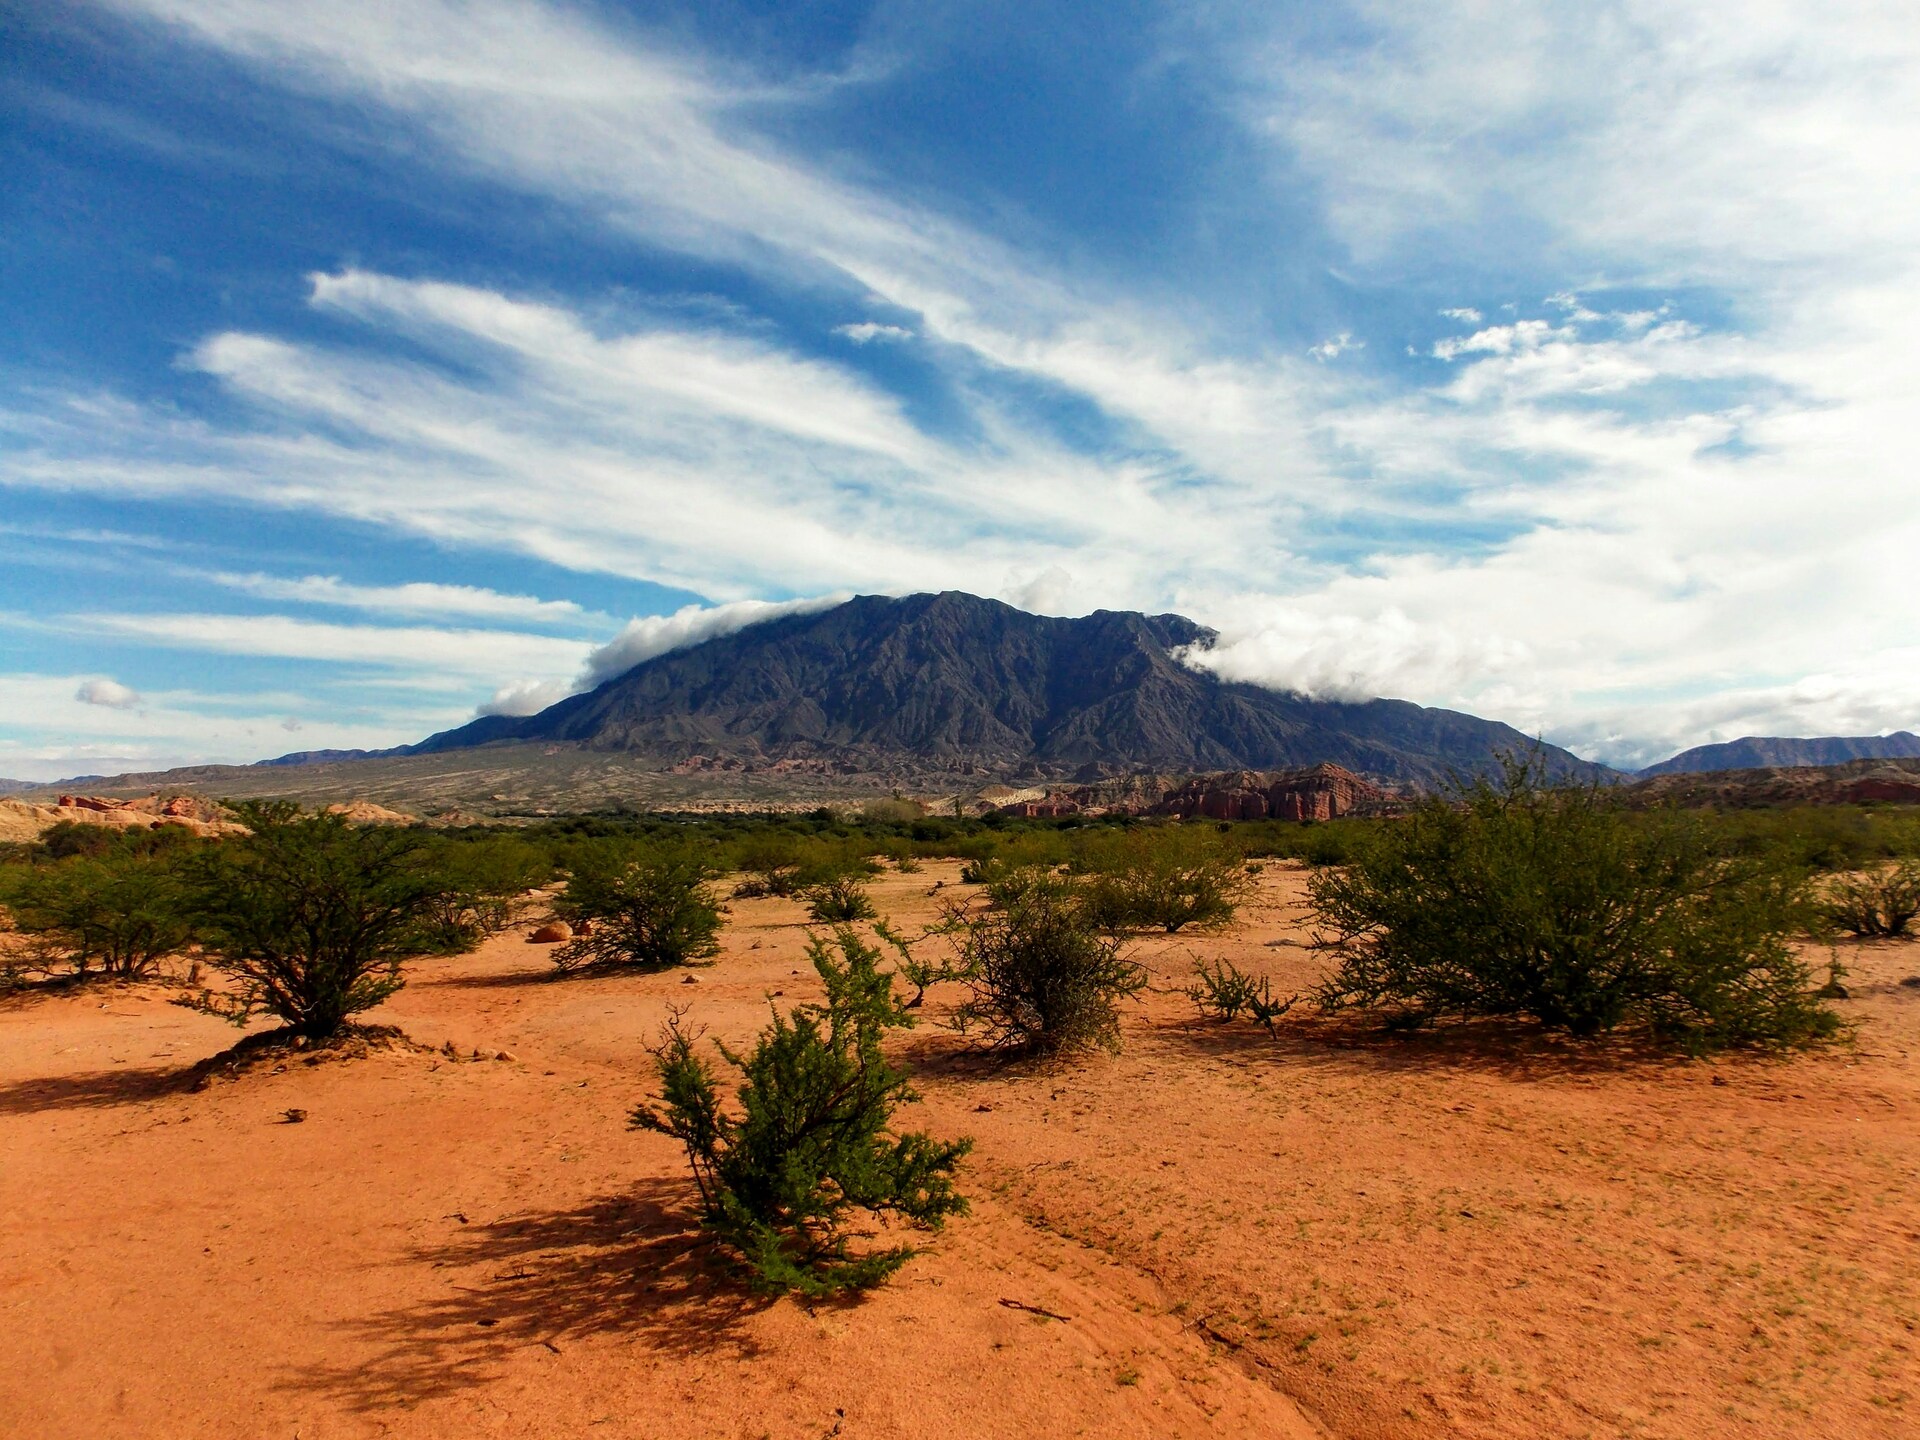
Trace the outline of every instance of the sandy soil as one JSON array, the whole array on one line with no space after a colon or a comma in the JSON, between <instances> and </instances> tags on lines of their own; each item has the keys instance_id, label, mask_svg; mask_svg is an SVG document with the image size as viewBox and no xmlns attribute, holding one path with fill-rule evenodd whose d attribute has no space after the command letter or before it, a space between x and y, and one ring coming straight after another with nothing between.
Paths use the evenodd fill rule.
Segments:
<instances>
[{"instance_id":1,"label":"sandy soil","mask_svg":"<svg viewBox=\"0 0 1920 1440\"><path fill-rule=\"evenodd\" d=\"M376 1018L480 1060L401 1052L250 1074L191 1093L179 1075L235 1038L221 1023L170 1006L159 987L94 990L0 1004L0 1316L12 1362L0 1371L0 1435L25 1437L830 1436L1907 1436L1920 1412L1920 1056L1920 945L1850 949L1857 1044L1822 1057L1688 1064L1622 1050L1583 1056L1520 1034L1396 1040L1304 1023L1280 1037L1202 1022L1177 992L1195 955L1225 954L1296 986L1318 972L1304 939L1301 872L1273 867L1238 933L1141 945L1165 990L1129 1012L1125 1053L1053 1073L986 1067L934 1023L904 1037L927 1099L911 1123L978 1139L965 1181L975 1205L887 1288L848 1306L751 1301L723 1281L696 1241L683 1162L668 1139L624 1127L649 1078L643 1051L671 1003L730 1040L753 1033L770 992L812 993L797 905L736 901L724 956L689 984L680 975L547 980L546 951L509 936L466 958L426 962ZM910 928L934 914L927 888L953 866L877 882L881 906Z\"/></svg>"}]
</instances>

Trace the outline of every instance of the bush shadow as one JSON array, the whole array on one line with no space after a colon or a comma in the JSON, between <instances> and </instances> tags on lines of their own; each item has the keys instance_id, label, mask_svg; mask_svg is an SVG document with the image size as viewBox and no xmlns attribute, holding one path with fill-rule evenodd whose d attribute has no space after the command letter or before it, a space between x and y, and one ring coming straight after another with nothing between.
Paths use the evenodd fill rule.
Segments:
<instances>
[{"instance_id":1,"label":"bush shadow","mask_svg":"<svg viewBox=\"0 0 1920 1440\"><path fill-rule=\"evenodd\" d=\"M404 1262L444 1278L447 1294L338 1323L336 1328L352 1345L353 1357L300 1368L279 1383L281 1391L325 1395L357 1411L406 1406L493 1381L515 1355L563 1354L570 1344L596 1335L617 1334L661 1354L749 1359L759 1352L742 1323L774 1302L745 1292L699 1233L686 1181L660 1179L640 1182L628 1193L598 1197L575 1209L511 1215L490 1223L461 1226L447 1241L415 1250Z\"/></svg>"},{"instance_id":2,"label":"bush shadow","mask_svg":"<svg viewBox=\"0 0 1920 1440\"><path fill-rule=\"evenodd\" d=\"M81 1072L22 1080L0 1088L0 1115L23 1115L62 1110L105 1108L138 1103L187 1090L191 1071L177 1067L155 1068L116 1067L109 1070Z\"/></svg>"},{"instance_id":3,"label":"bush shadow","mask_svg":"<svg viewBox=\"0 0 1920 1440\"><path fill-rule=\"evenodd\" d=\"M409 988L423 989L490 990L545 985L570 976L573 972L564 971L550 964L539 970L526 969L476 974L453 974L438 978L409 980Z\"/></svg>"},{"instance_id":4,"label":"bush shadow","mask_svg":"<svg viewBox=\"0 0 1920 1440\"><path fill-rule=\"evenodd\" d=\"M1253 1023L1191 1016L1158 1020L1148 1027L1157 1041L1222 1059L1269 1062L1277 1066L1364 1067L1392 1072L1490 1073L1515 1082L1574 1077L1652 1075L1676 1071L1697 1062L1683 1051L1659 1044L1650 1035L1628 1031L1582 1040L1525 1022L1493 1019L1439 1022L1418 1030L1396 1030L1384 1025L1378 1017L1307 1012L1290 1014L1270 1032ZM1771 1051L1721 1051L1712 1058L1771 1058Z\"/></svg>"}]
</instances>

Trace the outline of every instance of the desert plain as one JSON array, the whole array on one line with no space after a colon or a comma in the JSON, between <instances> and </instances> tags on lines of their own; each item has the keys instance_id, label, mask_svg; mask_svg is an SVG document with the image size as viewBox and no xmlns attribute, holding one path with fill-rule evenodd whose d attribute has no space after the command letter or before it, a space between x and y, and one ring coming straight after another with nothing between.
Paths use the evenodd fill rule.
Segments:
<instances>
[{"instance_id":1,"label":"desert plain","mask_svg":"<svg viewBox=\"0 0 1920 1440\"><path fill-rule=\"evenodd\" d=\"M1202 1019L1181 990L1197 958L1224 956L1293 990L1318 978L1301 867L1269 863L1234 929L1140 940L1155 987L1126 1012L1123 1051L1048 1068L989 1062L941 1023L957 996L936 987L899 1043L923 1097L904 1124L977 1141L962 1178L972 1206L883 1288L844 1304L751 1297L701 1241L685 1159L670 1139L626 1126L653 1086L647 1050L673 1006L714 1037L744 1043L776 1006L815 994L803 907L785 899L732 900L722 955L695 971L559 978L525 925L466 956L414 962L406 989L365 1019L400 1026L417 1046L264 1066L189 1088L191 1067L235 1042L231 1026L172 1004L165 984L85 987L0 1001L0 1314L11 1356L0 1376L0 1435L47 1440L404 1437L1180 1437L1908 1437L1920 1425L1920 944L1842 945L1853 1038L1822 1053L1687 1060L1621 1043L1575 1049L1523 1029L1477 1026L1405 1038L1294 1013L1277 1033ZM915 932L959 886L957 862L875 881L881 912Z\"/></svg>"}]
</instances>

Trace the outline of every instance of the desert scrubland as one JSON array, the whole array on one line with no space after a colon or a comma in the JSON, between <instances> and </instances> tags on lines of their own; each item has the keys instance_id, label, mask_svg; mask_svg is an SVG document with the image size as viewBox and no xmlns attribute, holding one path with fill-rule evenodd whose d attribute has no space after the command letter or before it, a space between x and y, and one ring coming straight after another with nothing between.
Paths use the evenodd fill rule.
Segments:
<instances>
[{"instance_id":1,"label":"desert scrubland","mask_svg":"<svg viewBox=\"0 0 1920 1440\"><path fill-rule=\"evenodd\" d=\"M1851 1039L1784 1058L1740 1051L1695 1061L1625 1038L1581 1045L1523 1026L1481 1025L1399 1037L1346 1017L1291 1016L1276 1030L1203 1018L1183 992L1197 959L1226 959L1291 991L1322 976L1298 862L1268 862L1231 929L1137 939L1153 986L1122 1008L1122 1049L1052 1065L993 1061L941 1024L960 991L940 984L889 1049L911 1064L923 1099L900 1122L976 1143L959 1176L971 1205L884 1286L842 1301L754 1297L702 1239L684 1154L670 1138L626 1125L655 1087L648 1049L674 1006L717 1038L744 1045L777 1006L816 996L805 907L793 898L735 899L709 966L560 977L525 922L465 955L412 961L407 986L366 1018L400 1026L416 1046L280 1059L190 1089L184 1077L236 1033L154 981L22 993L0 1003L0 1291L12 1361L0 1375L0 1433L37 1437L760 1436L1906 1436L1920 1404L1920 985L1920 947L1904 940L1843 943ZM872 881L880 912L915 933L961 885L956 861Z\"/></svg>"}]
</instances>

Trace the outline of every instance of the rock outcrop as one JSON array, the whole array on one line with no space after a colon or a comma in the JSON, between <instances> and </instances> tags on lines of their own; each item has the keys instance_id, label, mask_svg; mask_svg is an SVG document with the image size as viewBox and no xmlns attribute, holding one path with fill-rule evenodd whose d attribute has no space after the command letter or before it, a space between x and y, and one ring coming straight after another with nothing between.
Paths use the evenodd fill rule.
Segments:
<instances>
[{"instance_id":1,"label":"rock outcrop","mask_svg":"<svg viewBox=\"0 0 1920 1440\"><path fill-rule=\"evenodd\" d=\"M219 805L184 793L167 796L157 794L129 799L73 794L58 795L56 804L48 805L17 799L0 800L0 841L19 843L37 840L42 833L63 821L122 829L149 829L167 825L181 826L201 835L245 833L245 827L231 820Z\"/></svg>"},{"instance_id":2,"label":"rock outcrop","mask_svg":"<svg viewBox=\"0 0 1920 1440\"><path fill-rule=\"evenodd\" d=\"M1395 793L1369 782L1338 765L1324 764L1292 770L1270 771L1241 770L1179 777L1129 776L1121 780L1021 794L995 807L997 813L1025 818L1056 818L1067 815L1162 815L1185 819L1325 821L1349 815L1387 813L1399 802Z\"/></svg>"}]
</instances>

